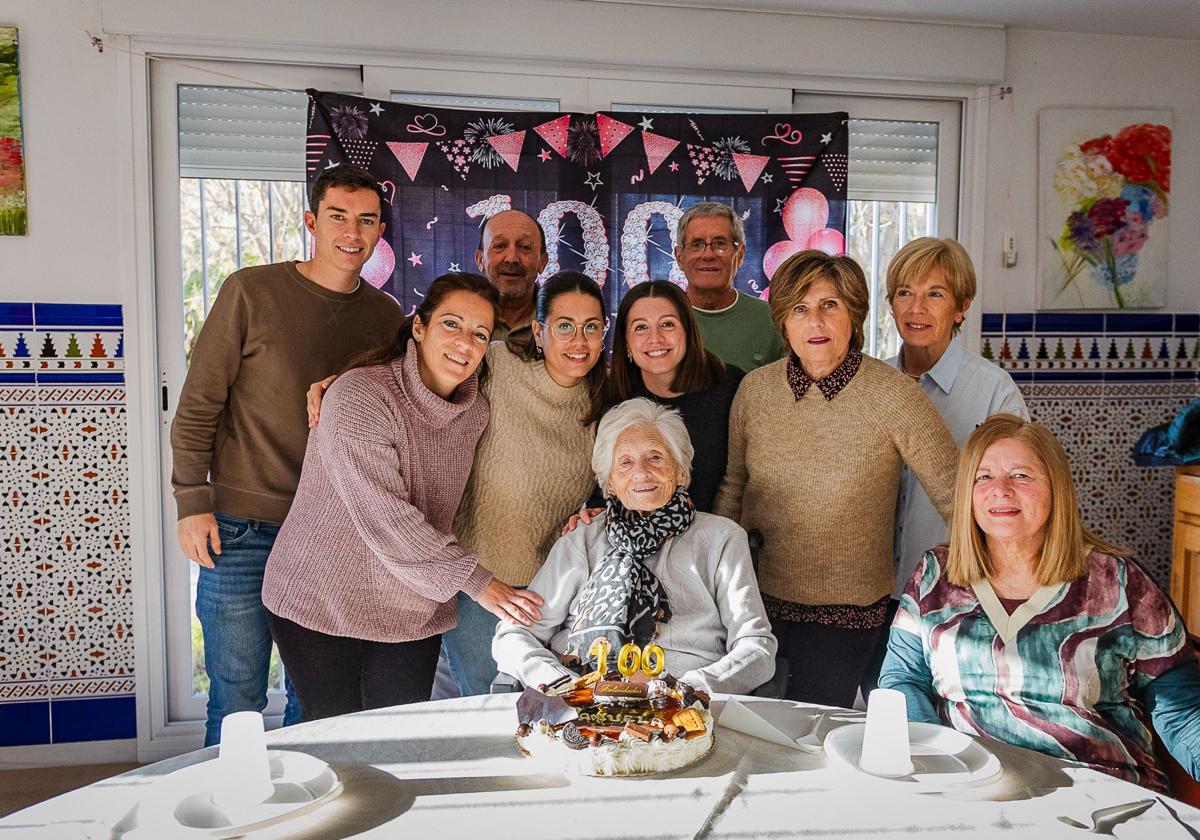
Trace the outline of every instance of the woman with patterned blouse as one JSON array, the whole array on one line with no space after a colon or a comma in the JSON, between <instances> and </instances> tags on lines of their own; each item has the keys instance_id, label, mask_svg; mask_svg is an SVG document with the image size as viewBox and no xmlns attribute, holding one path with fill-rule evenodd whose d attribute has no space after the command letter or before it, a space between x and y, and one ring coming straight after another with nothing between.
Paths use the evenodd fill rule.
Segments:
<instances>
[{"instance_id":1,"label":"woman with patterned blouse","mask_svg":"<svg viewBox=\"0 0 1200 840\"><path fill-rule=\"evenodd\" d=\"M885 632L887 606L894 584L892 540L901 467L908 464L946 518L950 516L956 446L939 414L915 382L886 363L861 354L870 297L863 271L852 258L808 249L787 259L775 272L770 285L770 316L792 351L787 357L745 375L730 412L728 464L712 511L763 533L758 574L765 606L781 651L789 664L787 699L847 707L852 706L879 634Z\"/></svg>"},{"instance_id":2,"label":"woman with patterned blouse","mask_svg":"<svg viewBox=\"0 0 1200 840\"><path fill-rule=\"evenodd\" d=\"M879 684L906 693L910 719L939 723L1073 761L1157 790L1166 790L1166 779L1153 752L1151 724L1174 756L1194 778L1200 768L1200 673L1180 614L1143 570L1083 527L1067 459L1062 447L1044 426L1005 413L987 419L969 438L959 462L949 543L929 551L904 589Z\"/></svg>"}]
</instances>

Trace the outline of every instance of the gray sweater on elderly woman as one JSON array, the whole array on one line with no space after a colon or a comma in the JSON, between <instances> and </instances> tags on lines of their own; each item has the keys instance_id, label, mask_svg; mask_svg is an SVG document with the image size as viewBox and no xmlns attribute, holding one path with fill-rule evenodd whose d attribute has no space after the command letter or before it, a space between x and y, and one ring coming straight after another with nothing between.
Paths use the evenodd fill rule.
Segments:
<instances>
[{"instance_id":1,"label":"gray sweater on elderly woman","mask_svg":"<svg viewBox=\"0 0 1200 840\"><path fill-rule=\"evenodd\" d=\"M667 541L645 564L659 579L673 611L670 621L659 625L656 641L666 653L666 670L696 687L712 691L747 694L773 677L777 644L766 617L750 557L745 530L729 519L699 512L690 528L680 536ZM603 514L590 525L581 526L555 543L547 560L529 586L544 598L543 618L528 628L501 621L491 649L500 671L514 675L527 685L547 684L570 672L559 660L566 649L568 631L577 614L579 597L592 570L599 564L608 547Z\"/></svg>"}]
</instances>

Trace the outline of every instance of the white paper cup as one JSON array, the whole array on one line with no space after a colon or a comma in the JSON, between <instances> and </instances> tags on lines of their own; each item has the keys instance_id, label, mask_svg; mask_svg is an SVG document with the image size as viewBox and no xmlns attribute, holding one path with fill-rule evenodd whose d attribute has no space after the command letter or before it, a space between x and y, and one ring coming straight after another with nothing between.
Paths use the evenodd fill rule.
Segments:
<instances>
[{"instance_id":1,"label":"white paper cup","mask_svg":"<svg viewBox=\"0 0 1200 840\"><path fill-rule=\"evenodd\" d=\"M902 692L892 689L876 689L869 694L867 716L859 764L859 768L874 775L897 777L911 774L914 768L911 759L905 697Z\"/></svg>"},{"instance_id":2,"label":"white paper cup","mask_svg":"<svg viewBox=\"0 0 1200 840\"><path fill-rule=\"evenodd\" d=\"M266 746L264 724L261 712L243 711L230 714L223 719L218 761L220 774L220 785L214 793L214 801L223 808L242 809L258 805L271 797L274 792Z\"/></svg>"}]
</instances>

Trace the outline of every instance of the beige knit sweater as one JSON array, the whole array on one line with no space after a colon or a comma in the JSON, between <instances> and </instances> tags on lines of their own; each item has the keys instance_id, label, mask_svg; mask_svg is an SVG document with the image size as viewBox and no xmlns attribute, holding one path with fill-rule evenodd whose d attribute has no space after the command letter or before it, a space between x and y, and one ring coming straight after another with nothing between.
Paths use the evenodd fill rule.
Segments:
<instances>
[{"instance_id":1,"label":"beige knit sweater","mask_svg":"<svg viewBox=\"0 0 1200 840\"><path fill-rule=\"evenodd\" d=\"M586 380L568 389L552 381L542 361L524 362L502 344L494 343L486 356L490 372L482 389L491 406L491 420L477 447L473 468L453 527L463 548L479 555L481 563L499 579L511 585L526 586L544 562L566 519L586 500L595 479L590 462L596 427L579 423L590 407Z\"/></svg>"},{"instance_id":2,"label":"beige knit sweater","mask_svg":"<svg viewBox=\"0 0 1200 840\"><path fill-rule=\"evenodd\" d=\"M786 358L749 373L742 382L731 409L727 471L713 510L763 534L758 575L762 593L795 603L814 605L870 604L891 593L894 577L892 543L898 484L902 466L907 462L945 519L950 516L957 449L939 414L913 381L883 362L865 356L857 373L830 402L813 385L798 402L786 381Z\"/></svg>"}]
</instances>

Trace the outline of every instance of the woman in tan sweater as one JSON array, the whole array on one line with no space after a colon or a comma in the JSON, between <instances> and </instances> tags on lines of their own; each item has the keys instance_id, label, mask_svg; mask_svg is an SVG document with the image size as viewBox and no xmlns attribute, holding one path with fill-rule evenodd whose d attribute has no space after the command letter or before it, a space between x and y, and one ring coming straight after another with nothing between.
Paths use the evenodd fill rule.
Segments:
<instances>
[{"instance_id":1,"label":"woman in tan sweater","mask_svg":"<svg viewBox=\"0 0 1200 840\"><path fill-rule=\"evenodd\" d=\"M728 467L713 510L763 534L758 577L773 631L790 666L788 699L850 707L885 619L893 579L892 537L901 467L908 464L945 519L949 516L957 448L936 410L913 381L885 363L862 355L863 325L869 310L869 292L862 270L851 258L809 250L792 256L779 267L770 284L771 317L791 349L788 357L747 374L739 389L730 414Z\"/></svg>"},{"instance_id":2,"label":"woman in tan sweater","mask_svg":"<svg viewBox=\"0 0 1200 840\"><path fill-rule=\"evenodd\" d=\"M532 338L526 345L493 344L486 355L491 374L483 390L492 407L492 418L477 447L474 465L454 525L454 532L465 548L476 553L489 572L513 587L526 587L540 568L560 533L562 522L586 500L594 479L590 462L595 432L593 421L605 380L604 349L605 320L601 288L585 274L564 270L550 277L538 290ZM497 670L490 649L498 618L460 592L458 626L442 636L450 671L462 695L487 693Z\"/></svg>"}]
</instances>

